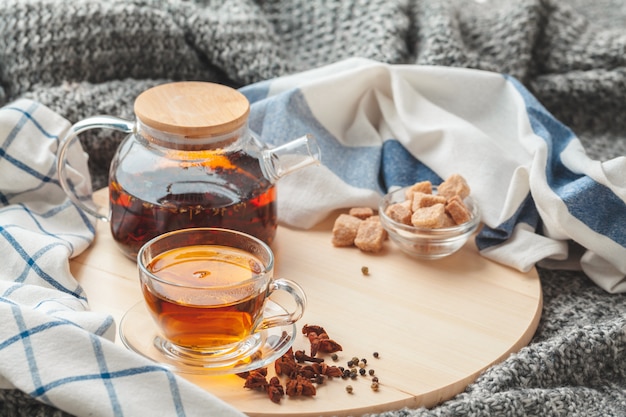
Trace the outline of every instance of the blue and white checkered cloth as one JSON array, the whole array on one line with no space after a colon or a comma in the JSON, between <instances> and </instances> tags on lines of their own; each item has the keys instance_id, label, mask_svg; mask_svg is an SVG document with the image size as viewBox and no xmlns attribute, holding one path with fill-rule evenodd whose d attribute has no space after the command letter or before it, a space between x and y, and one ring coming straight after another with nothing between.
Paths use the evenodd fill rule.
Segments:
<instances>
[{"instance_id":1,"label":"blue and white checkered cloth","mask_svg":"<svg viewBox=\"0 0 626 417\"><path fill-rule=\"evenodd\" d=\"M390 188L428 179L436 183L454 172L465 176L481 209L485 227L476 239L482 255L525 272L538 262L554 266L582 268L598 285L610 292L626 292L626 157L601 162L589 159L574 134L550 115L516 80L499 74L456 68L387 65L356 58L314 70L252 85L241 90L251 101L250 127L267 143L277 145L310 132L317 137L322 150L323 166L307 168L279 180L279 219L283 224L308 229L336 209L357 206L377 207L380 196ZM59 140L70 124L40 104L24 99L0 108L0 253L7 262L0 270L0 315L0 388L17 388L42 401L79 416L205 415L242 415L203 390L113 343L115 325L110 316L90 312L86 295L69 272L68 260L88 247L94 236L93 220L84 216L69 202L59 185L55 170L55 155ZM69 154L73 181L82 194L91 192L85 157L78 140Z\"/></svg>"},{"instance_id":2,"label":"blue and white checkered cloth","mask_svg":"<svg viewBox=\"0 0 626 417\"><path fill-rule=\"evenodd\" d=\"M243 415L205 391L159 366L113 343L116 326L111 316L89 311L87 295L70 274L68 259L86 249L94 237L94 221L85 217L67 199L56 177L56 149L70 123L43 106L28 100L19 100L0 109L0 254L5 261L0 270L0 389L16 388L43 402L78 416L239 416ZM85 192L90 190L86 156L78 144L69 153L73 182Z\"/></svg>"}]
</instances>

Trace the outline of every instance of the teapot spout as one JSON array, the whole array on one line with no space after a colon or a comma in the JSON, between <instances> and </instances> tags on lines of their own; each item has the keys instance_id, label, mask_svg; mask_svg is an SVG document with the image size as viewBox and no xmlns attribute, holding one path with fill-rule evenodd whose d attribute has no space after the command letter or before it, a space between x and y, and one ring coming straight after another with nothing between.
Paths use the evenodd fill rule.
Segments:
<instances>
[{"instance_id":1,"label":"teapot spout","mask_svg":"<svg viewBox=\"0 0 626 417\"><path fill-rule=\"evenodd\" d=\"M311 165L319 165L321 162L321 151L315 138L311 135L307 134L294 140L270 149L266 149L262 151L262 167L265 177L273 183L279 179L298 170Z\"/></svg>"}]
</instances>

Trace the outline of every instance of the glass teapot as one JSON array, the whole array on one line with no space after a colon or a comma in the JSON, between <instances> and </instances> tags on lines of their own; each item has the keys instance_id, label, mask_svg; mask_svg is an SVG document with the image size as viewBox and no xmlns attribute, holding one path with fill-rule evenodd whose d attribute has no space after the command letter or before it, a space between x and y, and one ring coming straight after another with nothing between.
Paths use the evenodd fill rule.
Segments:
<instances>
[{"instance_id":1,"label":"glass teapot","mask_svg":"<svg viewBox=\"0 0 626 417\"><path fill-rule=\"evenodd\" d=\"M146 241L165 232L190 227L218 227L237 230L253 235L269 244L273 241L277 229L276 181L285 175L312 164L319 164L320 150L313 136L307 135L270 149L257 139L248 128L249 102L243 94L227 86L205 82L175 82L154 87L139 94L134 104L135 122L111 116L90 117L74 124L62 141L57 156L57 167L61 185L71 201L84 211L103 221L108 221L113 238L127 256L134 259L139 249ZM77 195L66 171L68 147L80 133L93 128L112 128L129 134L119 146L112 160L109 173L109 216L103 216L83 202Z\"/></svg>"}]
</instances>

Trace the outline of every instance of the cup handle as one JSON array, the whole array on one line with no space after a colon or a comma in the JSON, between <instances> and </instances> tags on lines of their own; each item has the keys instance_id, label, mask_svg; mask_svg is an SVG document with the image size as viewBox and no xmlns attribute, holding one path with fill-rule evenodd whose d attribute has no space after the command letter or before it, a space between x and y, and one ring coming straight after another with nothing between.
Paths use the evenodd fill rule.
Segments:
<instances>
[{"instance_id":1,"label":"cup handle","mask_svg":"<svg viewBox=\"0 0 626 417\"><path fill-rule=\"evenodd\" d=\"M295 306L294 311L267 317L266 316L256 329L258 331L274 327L288 325L292 324L299 320L302 316L306 307L307 301L306 296L301 286L293 281L286 279L274 279L270 285L268 297L275 291L284 291L290 294L293 298L295 302Z\"/></svg>"},{"instance_id":2,"label":"cup handle","mask_svg":"<svg viewBox=\"0 0 626 417\"><path fill-rule=\"evenodd\" d=\"M133 132L135 128L135 123L127 120L111 116L96 116L84 119L72 125L61 142L57 154L57 171L60 183L62 188L73 203L85 212L100 220L107 222L109 221L108 217L104 216L82 202L74 190L74 186L69 179L66 173L68 148L76 139L79 134L87 130L97 128L105 128L117 130L127 133Z\"/></svg>"}]
</instances>

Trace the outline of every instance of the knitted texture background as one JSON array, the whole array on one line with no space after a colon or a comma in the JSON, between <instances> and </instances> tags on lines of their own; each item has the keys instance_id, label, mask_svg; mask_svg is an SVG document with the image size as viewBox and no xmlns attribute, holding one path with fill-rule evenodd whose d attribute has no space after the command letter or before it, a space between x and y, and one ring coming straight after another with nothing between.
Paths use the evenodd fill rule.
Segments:
<instances>
[{"instance_id":1,"label":"knitted texture background","mask_svg":"<svg viewBox=\"0 0 626 417\"><path fill-rule=\"evenodd\" d=\"M626 1L622 0L393 0L202 0L190 1L140 0L3 0L0 9L0 106L20 97L36 99L73 122L92 115L107 114L131 118L133 101L139 92L166 80L213 80L236 87L352 57L365 57L389 63L411 63L475 68L511 74L523 82L550 111L578 134L591 157L603 160L626 155ZM539 327L530 345L484 372L464 393L432 409L402 410L378 414L386 417L425 416L626 416L626 295L608 295L578 272L539 270L544 293L544 310ZM94 188L105 186L109 162L122 137L98 131L80 138L89 154ZM0 416L66 416L17 392L0 390Z\"/></svg>"}]
</instances>

